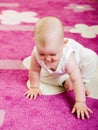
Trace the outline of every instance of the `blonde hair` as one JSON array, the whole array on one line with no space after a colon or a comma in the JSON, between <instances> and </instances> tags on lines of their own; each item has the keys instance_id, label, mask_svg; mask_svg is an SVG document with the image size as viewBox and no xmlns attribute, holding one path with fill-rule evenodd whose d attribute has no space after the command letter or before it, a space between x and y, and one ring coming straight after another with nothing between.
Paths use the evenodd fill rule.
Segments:
<instances>
[{"instance_id":1,"label":"blonde hair","mask_svg":"<svg viewBox=\"0 0 98 130\"><path fill-rule=\"evenodd\" d=\"M61 22L58 18L50 16L42 18L35 24L34 30L34 33L35 39L40 40L41 40L44 45L46 39L50 37L50 38L54 38L56 35L57 38L60 37L64 38L64 30L63 26Z\"/></svg>"}]
</instances>

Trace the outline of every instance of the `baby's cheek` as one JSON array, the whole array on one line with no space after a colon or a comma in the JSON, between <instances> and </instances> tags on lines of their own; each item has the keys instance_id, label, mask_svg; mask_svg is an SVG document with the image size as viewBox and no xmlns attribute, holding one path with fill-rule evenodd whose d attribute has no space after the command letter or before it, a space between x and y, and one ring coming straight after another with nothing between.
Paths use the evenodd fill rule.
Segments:
<instances>
[{"instance_id":1,"label":"baby's cheek","mask_svg":"<svg viewBox=\"0 0 98 130\"><path fill-rule=\"evenodd\" d=\"M43 61L44 59L44 57L40 56L39 55L39 59Z\"/></svg>"},{"instance_id":2,"label":"baby's cheek","mask_svg":"<svg viewBox=\"0 0 98 130\"><path fill-rule=\"evenodd\" d=\"M54 61L59 61L60 60L60 56L56 56L58 57L54 57Z\"/></svg>"}]
</instances>

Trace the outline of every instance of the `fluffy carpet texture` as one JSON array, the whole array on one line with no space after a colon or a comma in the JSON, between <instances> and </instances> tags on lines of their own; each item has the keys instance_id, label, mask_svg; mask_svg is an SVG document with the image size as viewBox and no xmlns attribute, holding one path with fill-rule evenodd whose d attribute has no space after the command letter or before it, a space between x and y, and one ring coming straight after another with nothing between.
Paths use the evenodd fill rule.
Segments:
<instances>
[{"instance_id":1,"label":"fluffy carpet texture","mask_svg":"<svg viewBox=\"0 0 98 130\"><path fill-rule=\"evenodd\" d=\"M28 70L23 66L23 61L26 57L30 56L32 50L34 46L33 35L33 31L34 25L37 21L39 19L44 16L55 16L61 19L64 26L65 32L65 37L73 38L85 46L92 49L98 54L98 1L96 0L64 0L24 0L0 0L0 130L59 130L98 130L98 99L87 97L87 102L88 106L92 109L94 113L90 115L90 119L81 120L76 118L76 116L70 113L71 110L74 103L74 97L73 92L68 93L64 92L59 94L51 95L44 95L36 99L38 100L30 100L25 98L23 94L26 92L27 88L28 74Z\"/></svg>"}]
</instances>

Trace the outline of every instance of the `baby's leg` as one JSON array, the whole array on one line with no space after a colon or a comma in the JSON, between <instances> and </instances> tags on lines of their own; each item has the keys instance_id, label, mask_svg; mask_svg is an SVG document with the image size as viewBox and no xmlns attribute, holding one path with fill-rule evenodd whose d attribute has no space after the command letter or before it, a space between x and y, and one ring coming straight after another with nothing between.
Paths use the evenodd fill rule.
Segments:
<instances>
[{"instance_id":1,"label":"baby's leg","mask_svg":"<svg viewBox=\"0 0 98 130\"><path fill-rule=\"evenodd\" d=\"M73 86L71 81L69 77L67 80L63 82L63 85L67 92L68 91L72 91L73 90ZM87 83L84 82L85 91L85 95L88 96L90 95L90 93L88 89L87 88Z\"/></svg>"},{"instance_id":2,"label":"baby's leg","mask_svg":"<svg viewBox=\"0 0 98 130\"><path fill-rule=\"evenodd\" d=\"M95 52L89 49L85 48L81 50L83 51L80 52L80 60L81 58L79 65L80 70L81 74L81 77L83 81L85 88L85 93L87 97L90 93L87 88L87 85L90 81L94 75L94 73L96 69L98 66L98 58Z\"/></svg>"}]
</instances>

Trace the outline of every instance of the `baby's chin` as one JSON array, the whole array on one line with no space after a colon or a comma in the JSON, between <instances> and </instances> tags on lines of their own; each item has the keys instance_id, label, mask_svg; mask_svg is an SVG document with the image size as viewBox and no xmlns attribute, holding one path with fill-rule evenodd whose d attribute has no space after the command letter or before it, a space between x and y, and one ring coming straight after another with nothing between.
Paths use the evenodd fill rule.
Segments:
<instances>
[{"instance_id":1,"label":"baby's chin","mask_svg":"<svg viewBox=\"0 0 98 130\"><path fill-rule=\"evenodd\" d=\"M51 69L52 67L52 69L57 67L57 66L59 62L57 61L49 63L45 63L48 68Z\"/></svg>"},{"instance_id":2,"label":"baby's chin","mask_svg":"<svg viewBox=\"0 0 98 130\"><path fill-rule=\"evenodd\" d=\"M58 61L55 61L51 62L45 62L46 65L49 66L53 65L57 63L58 63Z\"/></svg>"}]
</instances>

